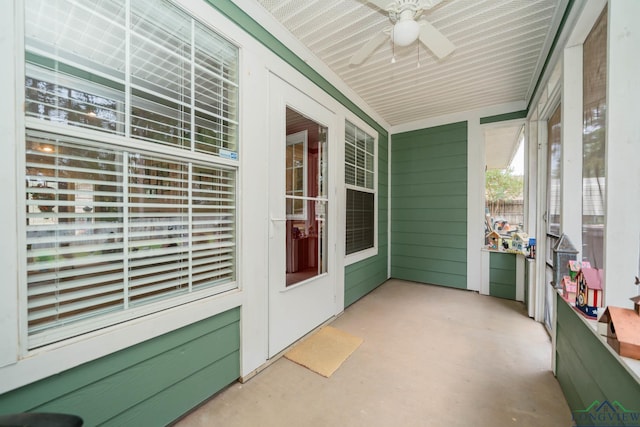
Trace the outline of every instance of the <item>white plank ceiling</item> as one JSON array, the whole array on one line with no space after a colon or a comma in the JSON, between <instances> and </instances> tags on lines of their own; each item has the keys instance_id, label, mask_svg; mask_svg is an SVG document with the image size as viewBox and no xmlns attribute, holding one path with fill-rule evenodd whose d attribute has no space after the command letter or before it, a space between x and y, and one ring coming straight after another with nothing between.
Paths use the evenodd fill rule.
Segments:
<instances>
[{"instance_id":1,"label":"white plank ceiling","mask_svg":"<svg viewBox=\"0 0 640 427\"><path fill-rule=\"evenodd\" d=\"M445 0L430 10L424 12L420 19L426 19L456 45L456 50L446 58L438 61L425 46L417 41L406 47L392 47L391 41L386 42L360 65L349 65L350 58L362 45L391 24L386 13L363 0L255 0L318 58L324 63L391 126L400 125L442 115L520 101L526 103L531 96L566 6L565 0ZM396 63L390 63L395 53Z\"/></svg>"}]
</instances>

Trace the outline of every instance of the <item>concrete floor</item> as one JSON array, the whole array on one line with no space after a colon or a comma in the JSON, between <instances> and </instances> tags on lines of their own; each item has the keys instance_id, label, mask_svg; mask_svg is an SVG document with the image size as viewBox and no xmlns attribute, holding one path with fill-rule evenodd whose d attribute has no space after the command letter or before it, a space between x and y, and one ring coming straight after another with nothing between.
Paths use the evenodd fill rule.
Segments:
<instances>
[{"instance_id":1,"label":"concrete floor","mask_svg":"<svg viewBox=\"0 0 640 427\"><path fill-rule=\"evenodd\" d=\"M491 426L571 426L571 414L558 383L551 372L551 342L543 326L527 317L522 304L469 292L396 280L390 280L346 310L331 325L364 339L363 343L330 378L325 378L284 358L280 359L245 384L233 384L177 423L179 427L212 426L431 426Z\"/></svg>"}]
</instances>

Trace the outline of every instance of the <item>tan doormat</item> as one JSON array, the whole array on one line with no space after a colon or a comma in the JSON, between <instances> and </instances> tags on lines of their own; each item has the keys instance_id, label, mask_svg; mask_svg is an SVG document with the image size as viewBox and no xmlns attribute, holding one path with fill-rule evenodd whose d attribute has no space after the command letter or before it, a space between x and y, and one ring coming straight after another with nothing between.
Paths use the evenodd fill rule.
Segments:
<instances>
[{"instance_id":1,"label":"tan doormat","mask_svg":"<svg viewBox=\"0 0 640 427\"><path fill-rule=\"evenodd\" d=\"M308 338L298 344L288 352L284 356L288 359L309 369L327 378L331 376L341 365L360 345L364 339L349 334L345 332L330 326L325 326Z\"/></svg>"}]
</instances>

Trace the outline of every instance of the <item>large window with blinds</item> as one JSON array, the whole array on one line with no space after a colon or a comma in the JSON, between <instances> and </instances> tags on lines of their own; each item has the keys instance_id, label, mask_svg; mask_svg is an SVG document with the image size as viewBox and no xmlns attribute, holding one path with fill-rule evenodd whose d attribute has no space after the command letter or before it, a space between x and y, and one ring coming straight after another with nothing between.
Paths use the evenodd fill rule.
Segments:
<instances>
[{"instance_id":1,"label":"large window with blinds","mask_svg":"<svg viewBox=\"0 0 640 427\"><path fill-rule=\"evenodd\" d=\"M377 190L376 157L376 139L349 121L345 122L345 172L346 194L346 256L375 248L376 244L376 194Z\"/></svg>"},{"instance_id":2,"label":"large window with blinds","mask_svg":"<svg viewBox=\"0 0 640 427\"><path fill-rule=\"evenodd\" d=\"M238 135L238 48L169 2L136 0L81 1L71 0L27 0L25 4L25 171L26 313L30 349L236 288L236 190Z\"/></svg>"}]
</instances>

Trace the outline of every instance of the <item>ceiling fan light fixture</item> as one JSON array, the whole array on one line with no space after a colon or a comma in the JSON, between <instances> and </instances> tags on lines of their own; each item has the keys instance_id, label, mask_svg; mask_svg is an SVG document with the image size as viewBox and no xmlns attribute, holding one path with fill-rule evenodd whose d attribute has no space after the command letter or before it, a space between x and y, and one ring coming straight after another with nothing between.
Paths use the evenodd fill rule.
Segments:
<instances>
[{"instance_id":1,"label":"ceiling fan light fixture","mask_svg":"<svg viewBox=\"0 0 640 427\"><path fill-rule=\"evenodd\" d=\"M407 18L403 17L394 25L392 32L393 43L399 46L407 46L414 42L418 38L420 31L420 25L411 17Z\"/></svg>"}]
</instances>

